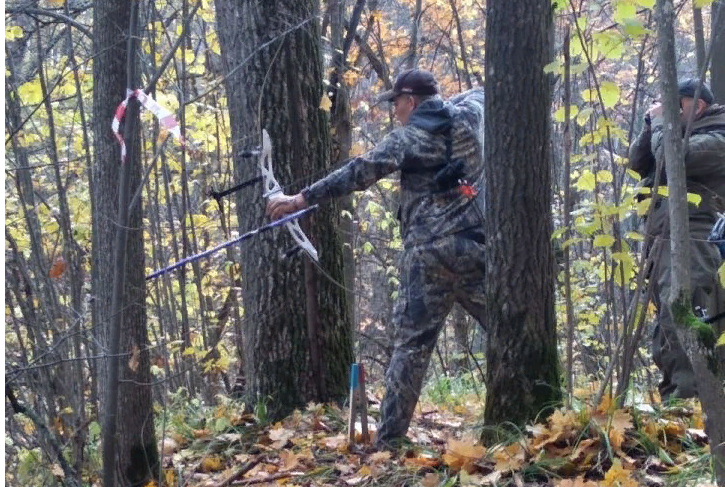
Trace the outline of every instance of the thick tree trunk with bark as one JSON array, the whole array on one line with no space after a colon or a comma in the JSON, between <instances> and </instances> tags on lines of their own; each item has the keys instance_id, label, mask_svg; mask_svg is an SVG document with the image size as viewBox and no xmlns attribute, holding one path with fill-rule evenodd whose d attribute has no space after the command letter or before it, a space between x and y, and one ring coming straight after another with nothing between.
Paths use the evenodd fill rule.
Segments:
<instances>
[{"instance_id":1,"label":"thick tree trunk with bark","mask_svg":"<svg viewBox=\"0 0 725 487\"><path fill-rule=\"evenodd\" d=\"M720 104L725 104L725 0L716 0L711 7L711 36L717 35L712 46L711 67L711 85L716 102Z\"/></svg>"},{"instance_id":2,"label":"thick tree trunk with bark","mask_svg":"<svg viewBox=\"0 0 725 487\"><path fill-rule=\"evenodd\" d=\"M320 253L320 264L337 283L322 275L303 253L285 259L280 255L293 246L289 233L283 228L259 236L255 242L241 249L241 273L243 285L246 396L251 405L265 401L268 414L275 419L312 400L323 401L341 398L346 394L348 368L352 358L351 329L344 290L337 285L344 280L341 238L332 222L337 220L338 212L335 204L328 204L301 223ZM330 143L327 116L319 107L323 91L319 25L315 17L319 6L316 0L273 0L262 2L235 0L215 0L225 72L240 67L227 80L226 88L232 131L237 180L241 180L259 175L256 162L237 157L241 150L261 143L261 129L265 127L272 137L274 174L289 195L307 184L327 171ZM252 190L238 197L239 230L255 227L264 222L262 193Z\"/></svg>"},{"instance_id":3,"label":"thick tree trunk with bark","mask_svg":"<svg viewBox=\"0 0 725 487\"><path fill-rule=\"evenodd\" d=\"M670 246L672 267L669 300L665 305L670 307L678 329L677 334L692 364L705 419L705 428L711 447L713 468L719 485L725 485L725 396L722 385L722 373L718 374L714 349L703 343L695 328L698 322L692 312L692 290L690 280L690 240L688 212L686 170L681 132L679 98L677 92L677 78L675 44L675 8L672 0L657 0L658 46L662 98L664 109L663 131L666 169L669 192ZM699 324L708 330L709 325Z\"/></svg>"},{"instance_id":4,"label":"thick tree trunk with bark","mask_svg":"<svg viewBox=\"0 0 725 487\"><path fill-rule=\"evenodd\" d=\"M554 305L554 260L550 237L552 229L551 205L550 104L550 81L542 68L549 62L552 21L551 3L547 0L490 0L487 5L486 46L486 73L485 180L487 253L486 260L489 339L485 423L492 426L508 422L520 425L532 419L545 408L557 405L561 399ZM494 438L484 433L483 441L488 442Z\"/></svg>"},{"instance_id":5,"label":"thick tree trunk with bark","mask_svg":"<svg viewBox=\"0 0 725 487\"><path fill-rule=\"evenodd\" d=\"M93 65L94 87L93 95L94 119L93 127L95 184L93 224L94 240L92 274L93 305L95 309L93 327L98 333L97 337L107 354L111 346L112 300L119 208L119 185L124 167L121 163L119 146L109 128L117 106L125 98L127 73L127 43L125 37L129 31L132 1L102 0L94 3L93 50L96 54ZM130 213L127 226L125 281L122 304L122 331L119 343L120 363L120 384L109 384L106 379L108 372L108 359L99 367L102 402L112 387L118 387L117 433L114 438L104 438L104 441L115 441L117 481L121 485L142 485L153 476L158 457L154 432L150 383L151 379L145 306L145 275L142 218L142 207L139 203ZM139 186L141 177L139 135L137 129L127 141L129 152L125 164L129 166L131 173L127 188L132 193ZM138 117L138 110L133 102L129 107L126 123L133 117Z\"/></svg>"}]
</instances>

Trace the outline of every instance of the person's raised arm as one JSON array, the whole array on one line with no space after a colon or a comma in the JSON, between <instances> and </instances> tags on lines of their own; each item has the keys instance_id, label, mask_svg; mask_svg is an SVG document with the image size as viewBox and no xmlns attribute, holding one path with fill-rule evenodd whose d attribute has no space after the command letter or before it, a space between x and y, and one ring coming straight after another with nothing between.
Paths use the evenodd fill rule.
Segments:
<instances>
[{"instance_id":1,"label":"person's raised arm","mask_svg":"<svg viewBox=\"0 0 725 487\"><path fill-rule=\"evenodd\" d=\"M352 192L366 189L380 179L395 171L399 170L404 158L405 148L405 127L395 130L386 136L381 142L368 152L360 156L351 158L340 168L294 195L283 195L270 199L267 205L267 214L275 220L313 204L321 203L329 199L344 196Z\"/></svg>"}]
</instances>

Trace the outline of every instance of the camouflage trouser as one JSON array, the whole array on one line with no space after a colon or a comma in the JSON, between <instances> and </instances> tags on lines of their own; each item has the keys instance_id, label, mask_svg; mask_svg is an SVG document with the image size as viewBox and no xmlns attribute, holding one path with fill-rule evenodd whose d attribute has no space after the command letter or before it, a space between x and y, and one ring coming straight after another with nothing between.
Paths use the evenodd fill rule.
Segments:
<instances>
[{"instance_id":1,"label":"camouflage trouser","mask_svg":"<svg viewBox=\"0 0 725 487\"><path fill-rule=\"evenodd\" d=\"M676 327L669 307L663 304L668 302L671 285L671 256L668 241L664 241L654 271L659 322L655 328L652 351L654 361L663 374L663 380L658 386L663 401L669 397L686 398L697 396L697 387L691 363L677 336ZM690 273L693 298L693 308L699 306L711 317L717 312L718 306L716 300L718 284L717 279L717 271L721 261L719 252L714 244L706 241L707 236L698 235L690 240Z\"/></svg>"},{"instance_id":2,"label":"camouflage trouser","mask_svg":"<svg viewBox=\"0 0 725 487\"><path fill-rule=\"evenodd\" d=\"M427 244L406 248L403 257L399 295L394 318L395 332L394 351L385 377L386 391L381 407L381 419L376 438L377 445L382 446L394 439L405 437L419 397L429 361L440 331L455 302L459 303L483 325L484 295L484 244L467 238L453 235Z\"/></svg>"}]
</instances>

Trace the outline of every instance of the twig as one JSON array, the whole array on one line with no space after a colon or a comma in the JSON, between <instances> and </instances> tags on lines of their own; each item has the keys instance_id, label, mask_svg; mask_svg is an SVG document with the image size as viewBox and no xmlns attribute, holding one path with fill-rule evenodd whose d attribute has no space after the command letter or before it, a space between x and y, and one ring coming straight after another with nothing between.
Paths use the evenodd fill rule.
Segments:
<instances>
[{"instance_id":1,"label":"twig","mask_svg":"<svg viewBox=\"0 0 725 487\"><path fill-rule=\"evenodd\" d=\"M244 475L261 462L263 457L260 455L255 458L249 461L230 477L220 483L215 485L214 487L228 487L234 482L240 479Z\"/></svg>"},{"instance_id":2,"label":"twig","mask_svg":"<svg viewBox=\"0 0 725 487\"><path fill-rule=\"evenodd\" d=\"M291 472L286 472L273 475L266 477L260 477L231 483L228 485L239 486L243 486L255 484L259 483L270 482L290 477L294 474Z\"/></svg>"},{"instance_id":3,"label":"twig","mask_svg":"<svg viewBox=\"0 0 725 487\"><path fill-rule=\"evenodd\" d=\"M37 428L46 438L52 448L63 471L64 475L63 483L75 487L80 487L76 480L76 473L73 468L69 465L65 458L61 447L54 436L50 432L46 424L42 422L35 412L24 406L18 401L14 394L12 387L6 383L6 394L12 406L15 413L23 414L27 417L35 424Z\"/></svg>"}]
</instances>

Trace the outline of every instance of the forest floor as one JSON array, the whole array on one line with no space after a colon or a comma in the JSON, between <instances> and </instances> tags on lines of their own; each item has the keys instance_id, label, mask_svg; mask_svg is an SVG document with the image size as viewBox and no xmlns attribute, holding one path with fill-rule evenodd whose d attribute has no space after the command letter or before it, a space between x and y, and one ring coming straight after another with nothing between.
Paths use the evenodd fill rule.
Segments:
<instances>
[{"instance_id":1,"label":"forest floor","mask_svg":"<svg viewBox=\"0 0 725 487\"><path fill-rule=\"evenodd\" d=\"M356 443L348 442L348 409L332 405L311 404L277 423L264 423L263 410L257 409L257 414L242 414L238 404L226 400L214 407L193 411L168 411L171 418L159 446L164 455L162 485L212 487L252 485L265 486L421 486L425 487L492 486L617 487L683 485L703 487L715 485L711 475L709 448L699 404L692 400L667 409L643 404L618 410L607 396L595 407L580 398L572 410L558 409L545 421L531 425L515 436L504 437L501 445L485 448L477 443L482 427L482 403L474 393L443 403L423 399L419 404L408 434L411 443L394 453L375 451L362 436L359 418L356 427ZM374 434L379 405L379 395L368 392L370 431Z\"/></svg>"}]
</instances>

